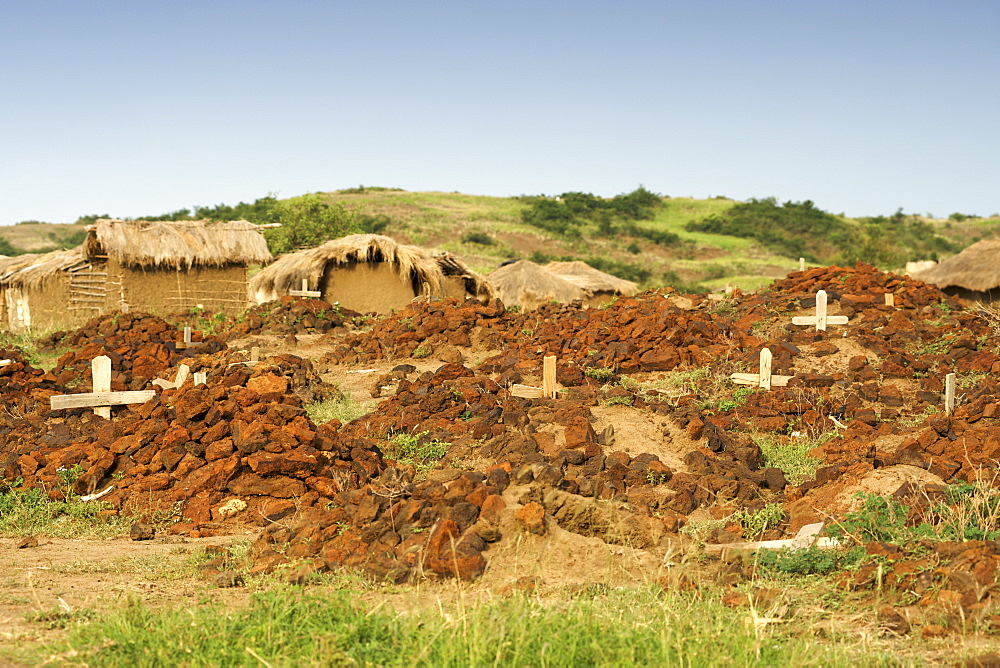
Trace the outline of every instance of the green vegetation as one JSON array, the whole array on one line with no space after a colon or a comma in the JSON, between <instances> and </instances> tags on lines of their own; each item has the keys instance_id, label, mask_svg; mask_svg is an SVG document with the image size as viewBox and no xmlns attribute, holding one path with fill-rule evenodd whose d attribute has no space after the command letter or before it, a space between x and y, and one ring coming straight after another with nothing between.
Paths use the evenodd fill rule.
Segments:
<instances>
[{"instance_id":1,"label":"green vegetation","mask_svg":"<svg viewBox=\"0 0 1000 668\"><path fill-rule=\"evenodd\" d=\"M880 216L851 221L818 209L812 201L777 203L774 198L764 198L737 204L725 211L688 224L688 230L754 239L772 251L787 257L804 257L811 262L845 264L849 265L859 261L887 268L898 267L913 257L936 259L939 252L955 252L960 248L941 235L927 222L898 211L891 217Z\"/></svg>"},{"instance_id":2,"label":"green vegetation","mask_svg":"<svg viewBox=\"0 0 1000 668\"><path fill-rule=\"evenodd\" d=\"M69 490L82 471L79 466L59 471L63 499L50 499L46 491L38 488L21 489L23 482L19 480L9 483L0 482L0 536L11 537L38 535L67 538L106 538L127 534L134 518L121 515L106 517L99 516L100 511L107 509L108 505L99 501L84 502Z\"/></svg>"},{"instance_id":3,"label":"green vegetation","mask_svg":"<svg viewBox=\"0 0 1000 668\"><path fill-rule=\"evenodd\" d=\"M784 508L778 503L769 503L757 511L750 511L742 509L731 516L732 520L740 523L744 530L744 535L752 539L759 537L766 531L778 527L785 518Z\"/></svg>"},{"instance_id":4,"label":"green vegetation","mask_svg":"<svg viewBox=\"0 0 1000 668\"><path fill-rule=\"evenodd\" d=\"M399 464L413 466L419 476L424 476L447 452L449 444L438 440L423 441L427 433L415 434L400 433L395 435L387 444L385 450L386 458L395 460Z\"/></svg>"},{"instance_id":5,"label":"green vegetation","mask_svg":"<svg viewBox=\"0 0 1000 668\"><path fill-rule=\"evenodd\" d=\"M376 401L368 402L356 402L350 396L346 394L338 398L307 404L304 407L310 419L316 424L323 424L335 419L344 424L352 421L370 412L377 403Z\"/></svg>"},{"instance_id":6,"label":"green vegetation","mask_svg":"<svg viewBox=\"0 0 1000 668\"><path fill-rule=\"evenodd\" d=\"M832 436L832 433L826 433L814 438L782 438L767 434L758 435L753 439L762 450L765 467L772 467L781 469L789 481L796 484L809 479L813 477L820 463L818 459L809 454L811 450L821 445Z\"/></svg>"},{"instance_id":7,"label":"green vegetation","mask_svg":"<svg viewBox=\"0 0 1000 668\"><path fill-rule=\"evenodd\" d=\"M838 648L795 629L800 625L784 625L763 631L743 622L747 611L726 609L715 597L649 588L620 590L599 587L593 592L544 602L517 597L439 611L427 610L403 615L366 607L355 591L289 589L255 594L246 608L235 608L206 598L201 604L157 613L134 601L103 613L98 620L88 622L83 614L73 621L68 638L47 649L52 656L73 656L73 660L90 666L137 665L233 666L238 665L396 666L551 665L718 665L825 666L876 665L887 660L870 650ZM637 623L636 610L642 610L641 623Z\"/></svg>"},{"instance_id":8,"label":"green vegetation","mask_svg":"<svg viewBox=\"0 0 1000 668\"><path fill-rule=\"evenodd\" d=\"M831 529L831 534L850 537L859 542L874 540L900 544L910 543L926 539L942 541L996 540L1000 537L1000 490L995 489L989 480L976 483L954 483L946 486L943 494L925 498L926 508L921 512L913 513L912 506L894 498L864 493L857 495L863 501L859 510L849 513Z\"/></svg>"}]
</instances>

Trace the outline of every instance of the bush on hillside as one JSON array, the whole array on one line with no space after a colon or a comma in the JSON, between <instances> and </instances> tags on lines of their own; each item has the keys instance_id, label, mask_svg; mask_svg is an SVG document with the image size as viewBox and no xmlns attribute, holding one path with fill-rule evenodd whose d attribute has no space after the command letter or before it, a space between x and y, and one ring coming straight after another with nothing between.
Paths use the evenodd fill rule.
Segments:
<instances>
[{"instance_id":1,"label":"bush on hillside","mask_svg":"<svg viewBox=\"0 0 1000 668\"><path fill-rule=\"evenodd\" d=\"M597 234L608 237L622 234L641 236L657 243L672 245L679 242L679 238L671 234L637 227L634 221L654 218L657 207L662 206L662 197L640 186L635 191L606 199L584 192L566 192L555 198L540 197L522 197L530 206L522 215L523 222L555 234L574 237L580 237L585 226L595 226Z\"/></svg>"}]
</instances>

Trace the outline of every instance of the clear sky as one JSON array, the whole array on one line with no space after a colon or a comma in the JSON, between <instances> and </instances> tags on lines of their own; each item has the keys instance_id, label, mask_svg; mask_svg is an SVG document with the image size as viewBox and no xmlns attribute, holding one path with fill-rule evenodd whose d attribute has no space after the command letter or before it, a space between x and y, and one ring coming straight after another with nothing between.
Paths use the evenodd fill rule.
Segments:
<instances>
[{"instance_id":1,"label":"clear sky","mask_svg":"<svg viewBox=\"0 0 1000 668\"><path fill-rule=\"evenodd\" d=\"M946 216L953 212L987 215L1000 211L1000 7L998 0L675 1L355 0L347 2L0 0L0 225L31 219L67 223L86 213L131 217L191 207L372 185L502 196L583 191L609 196L643 186L670 196L811 199L823 210L857 216L906 212Z\"/></svg>"}]
</instances>

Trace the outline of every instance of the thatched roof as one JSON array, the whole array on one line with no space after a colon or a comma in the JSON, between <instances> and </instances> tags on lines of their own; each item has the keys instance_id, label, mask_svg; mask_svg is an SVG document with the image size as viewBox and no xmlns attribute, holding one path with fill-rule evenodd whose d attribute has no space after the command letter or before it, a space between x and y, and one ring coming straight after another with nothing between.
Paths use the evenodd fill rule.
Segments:
<instances>
[{"instance_id":1,"label":"thatched roof","mask_svg":"<svg viewBox=\"0 0 1000 668\"><path fill-rule=\"evenodd\" d=\"M929 269L914 273L913 277L941 288L953 286L975 291L985 291L1000 287L1000 239L987 239L973 244L958 254Z\"/></svg>"},{"instance_id":2,"label":"thatched roof","mask_svg":"<svg viewBox=\"0 0 1000 668\"><path fill-rule=\"evenodd\" d=\"M83 267L89 264L83 255L82 248L78 247L70 250L63 250L42 254L28 254L0 260L0 287L15 287L37 289L61 272L70 270L79 266Z\"/></svg>"},{"instance_id":3,"label":"thatched roof","mask_svg":"<svg viewBox=\"0 0 1000 668\"><path fill-rule=\"evenodd\" d=\"M272 259L266 241L258 227L246 221L216 222L198 221L128 221L101 219L91 226L84 244L84 252L89 257L108 257L126 267L186 269L197 266L218 267L235 264L255 264L266 263Z\"/></svg>"},{"instance_id":4,"label":"thatched roof","mask_svg":"<svg viewBox=\"0 0 1000 668\"><path fill-rule=\"evenodd\" d=\"M586 291L561 277L550 272L539 265L527 260L520 260L501 267L487 275L486 279L491 283L501 300L508 306L518 305L528 309L552 300L567 302L585 299L588 295Z\"/></svg>"},{"instance_id":5,"label":"thatched roof","mask_svg":"<svg viewBox=\"0 0 1000 668\"><path fill-rule=\"evenodd\" d=\"M619 278L601 271L581 261L572 261L570 262L551 262L543 267L548 271L555 274L592 294L602 292L612 293L627 296L634 295L638 287L636 283Z\"/></svg>"},{"instance_id":6,"label":"thatched roof","mask_svg":"<svg viewBox=\"0 0 1000 668\"><path fill-rule=\"evenodd\" d=\"M496 296L494 289L482 276L472 270L448 253L443 253L433 256L444 276L461 278L467 294L477 298L490 299Z\"/></svg>"},{"instance_id":7,"label":"thatched roof","mask_svg":"<svg viewBox=\"0 0 1000 668\"><path fill-rule=\"evenodd\" d=\"M251 289L258 294L284 294L293 289L299 289L304 278L315 289L329 264L340 264L376 262L385 262L393 265L398 275L405 280L410 280L418 292L422 283L429 283L432 293L440 292L442 273L431 254L415 246L403 245L388 237L371 234L357 234L330 241L317 247L284 255L254 276L251 280Z\"/></svg>"}]
</instances>

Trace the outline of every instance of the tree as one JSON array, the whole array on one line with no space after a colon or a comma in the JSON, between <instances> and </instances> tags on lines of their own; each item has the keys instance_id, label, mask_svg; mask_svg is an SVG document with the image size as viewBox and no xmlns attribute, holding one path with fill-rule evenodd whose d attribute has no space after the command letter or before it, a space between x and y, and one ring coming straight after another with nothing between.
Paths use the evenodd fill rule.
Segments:
<instances>
[{"instance_id":1,"label":"tree","mask_svg":"<svg viewBox=\"0 0 1000 668\"><path fill-rule=\"evenodd\" d=\"M317 246L325 241L362 231L362 222L356 212L340 204L327 202L321 194L315 193L291 199L279 201L272 197L264 198L255 202L258 207L251 221L259 224L280 223L281 227L264 230L271 252L275 254L284 253L300 248Z\"/></svg>"}]
</instances>

